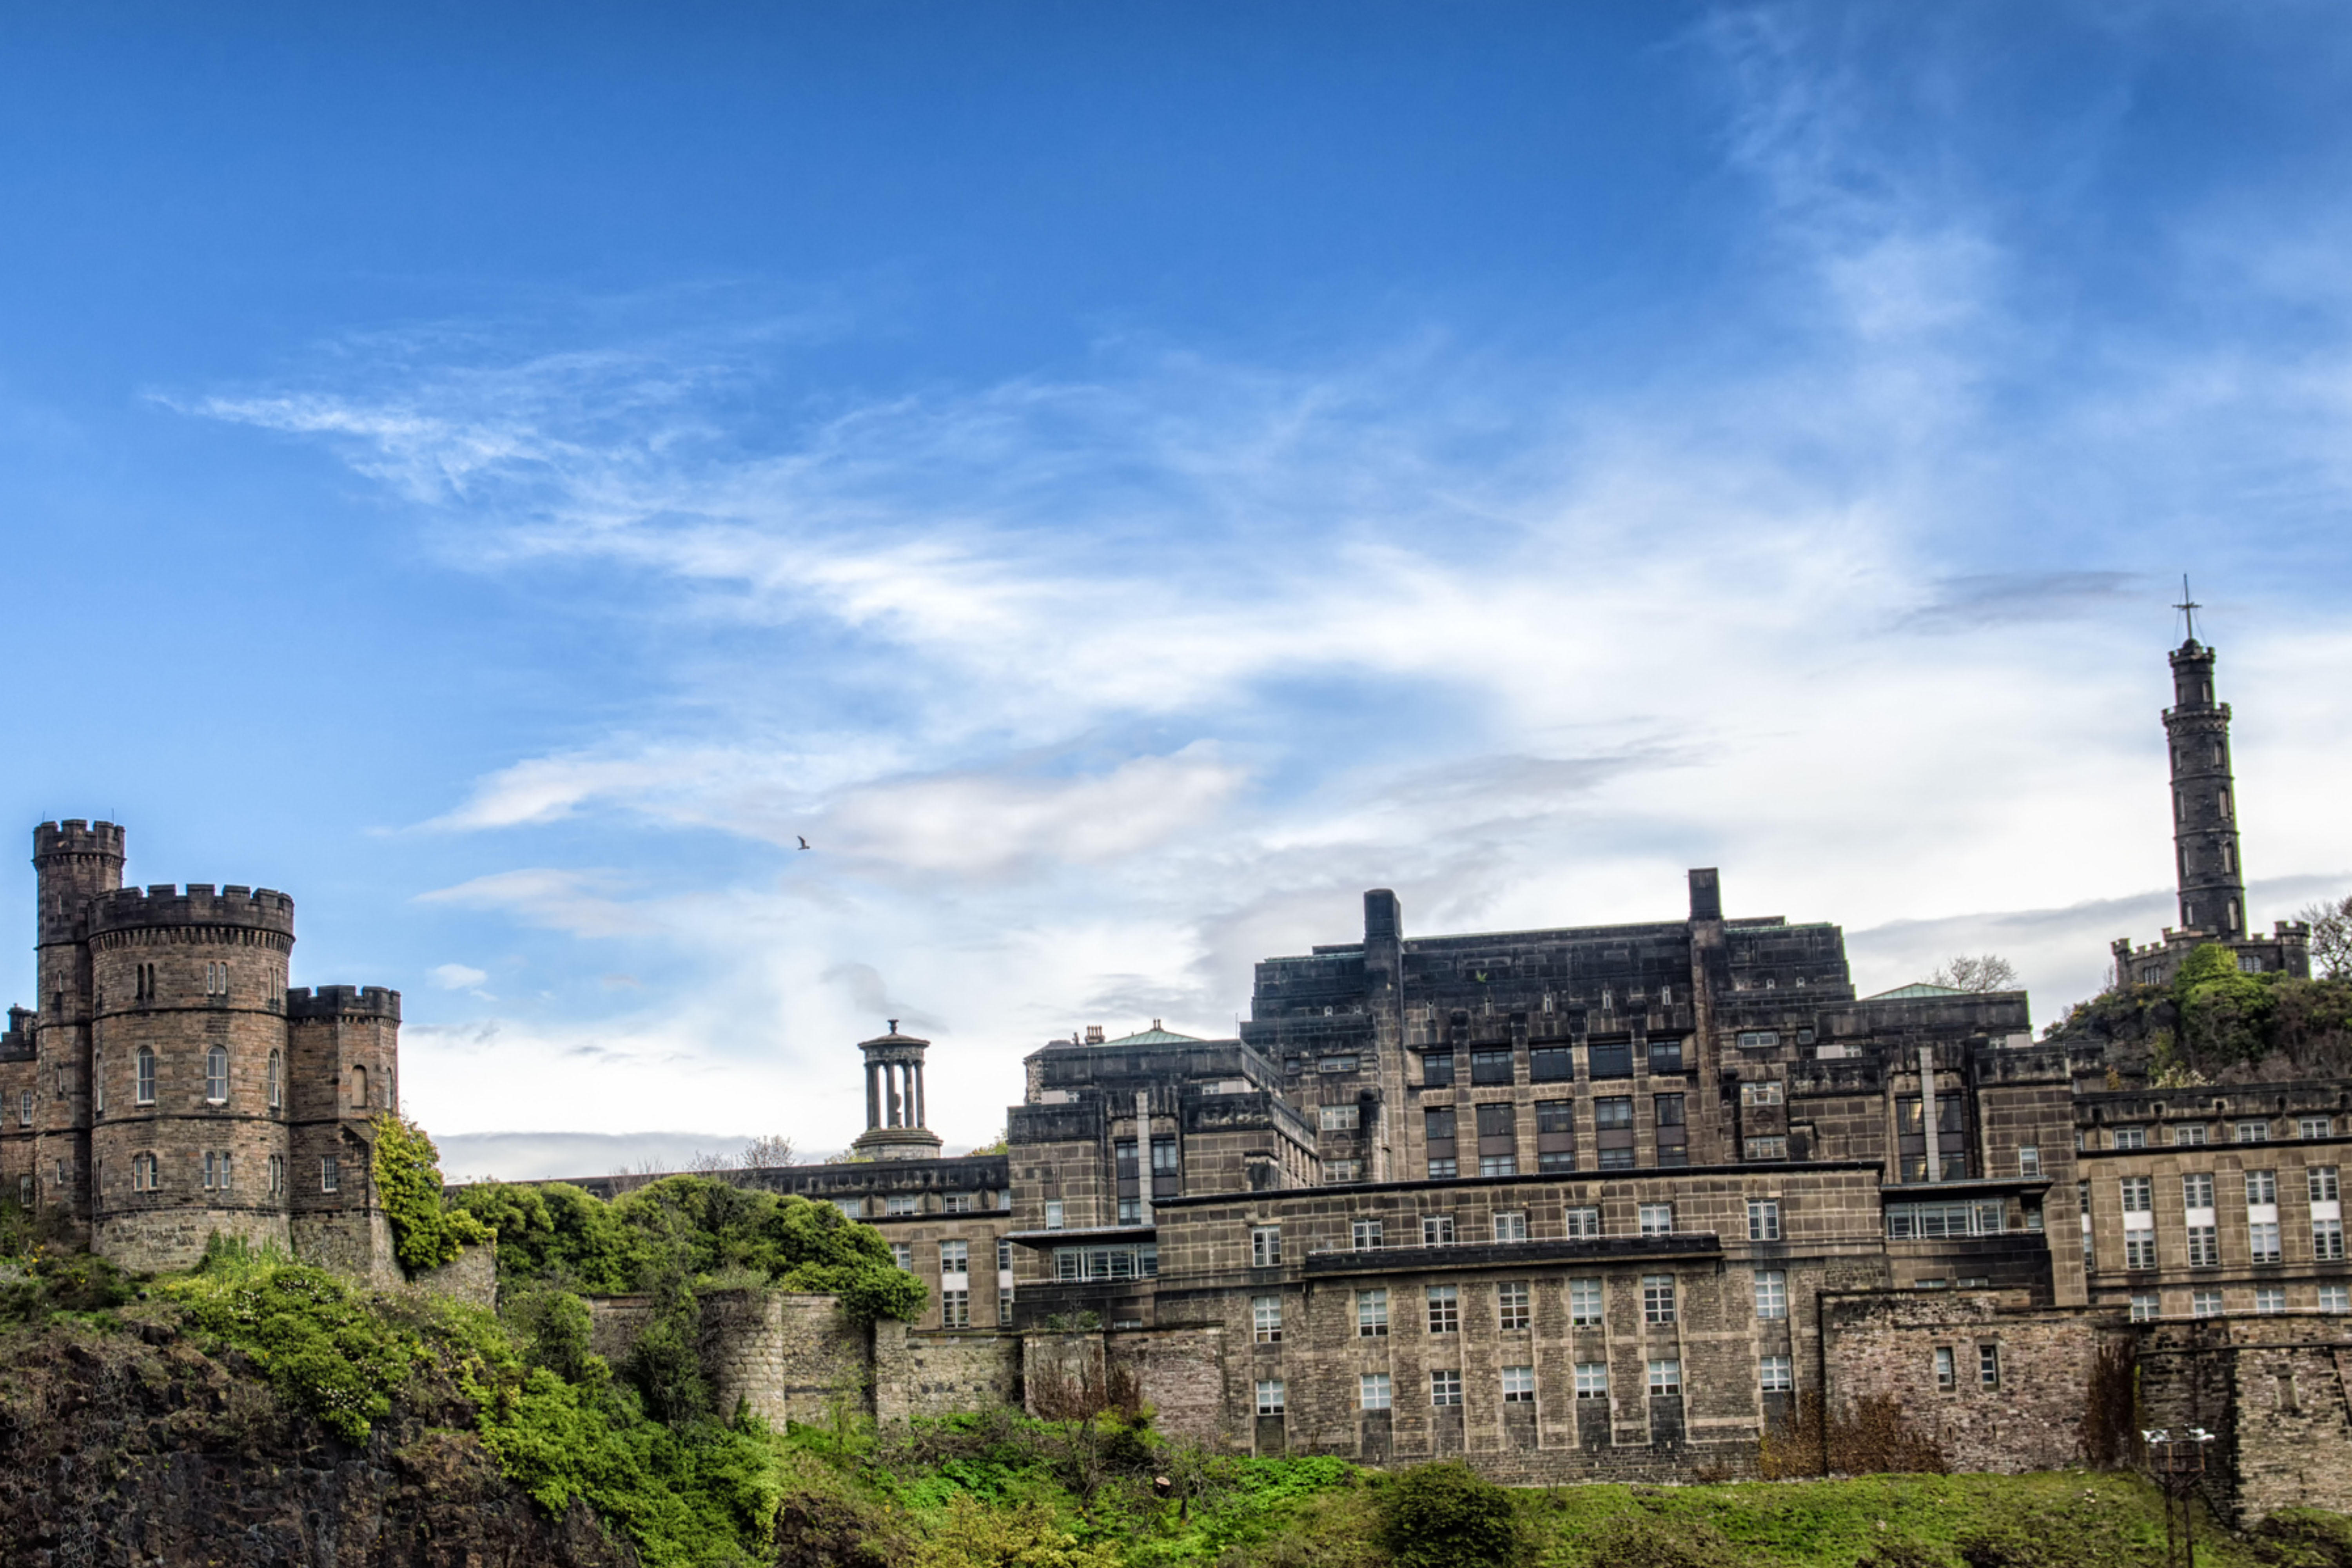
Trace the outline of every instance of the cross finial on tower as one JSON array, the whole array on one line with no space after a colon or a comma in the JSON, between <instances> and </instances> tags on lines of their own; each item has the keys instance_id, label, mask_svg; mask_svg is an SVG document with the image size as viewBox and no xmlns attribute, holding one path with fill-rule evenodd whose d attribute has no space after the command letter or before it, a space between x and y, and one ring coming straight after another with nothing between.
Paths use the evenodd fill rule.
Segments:
<instances>
[{"instance_id":1,"label":"cross finial on tower","mask_svg":"<svg viewBox=\"0 0 2352 1568\"><path fill-rule=\"evenodd\" d=\"M2186 623L2186 638L2191 642L2195 642L2194 614L2195 610L2203 606L2194 600L2190 594L2188 575L2183 574L2183 600L2172 606L2183 613Z\"/></svg>"}]
</instances>

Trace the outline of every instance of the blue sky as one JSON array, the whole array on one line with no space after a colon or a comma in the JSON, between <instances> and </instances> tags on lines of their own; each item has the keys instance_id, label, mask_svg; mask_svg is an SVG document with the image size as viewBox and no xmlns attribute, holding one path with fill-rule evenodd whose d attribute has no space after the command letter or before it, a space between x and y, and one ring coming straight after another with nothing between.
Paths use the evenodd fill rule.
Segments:
<instances>
[{"instance_id":1,"label":"blue sky","mask_svg":"<svg viewBox=\"0 0 2352 1568\"><path fill-rule=\"evenodd\" d=\"M297 983L387 983L406 994L404 1097L466 1173L589 1170L782 1131L822 1151L857 1130L853 1043L895 1015L934 1037L934 1120L952 1145L992 1135L1026 1049L1087 1023L1229 1031L1256 958L1351 936L1363 887L1395 886L1418 931L1674 917L1685 867L1719 864L1732 911L1842 921L1865 989L1903 983L1960 950L2016 958L2044 1016L2097 986L2108 939L2161 926L2170 865L2159 727L2178 574L2193 574L2237 714L2247 861L2261 919L2352 887L2348 505L2352 492L2352 19L2325 5L919 5L80 7L0 17L0 479L16 702L4 784L17 821L110 814L131 826L133 879L263 882L298 897ZM12 991L29 992L29 868L0 887L25 917Z\"/></svg>"}]
</instances>

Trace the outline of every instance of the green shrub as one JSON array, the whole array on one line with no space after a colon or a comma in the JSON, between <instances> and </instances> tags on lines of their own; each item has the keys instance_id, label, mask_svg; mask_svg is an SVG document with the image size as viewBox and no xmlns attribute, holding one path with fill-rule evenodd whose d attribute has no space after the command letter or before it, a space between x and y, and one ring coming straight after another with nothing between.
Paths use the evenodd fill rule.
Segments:
<instances>
[{"instance_id":1,"label":"green shrub","mask_svg":"<svg viewBox=\"0 0 2352 1568\"><path fill-rule=\"evenodd\" d=\"M932 1536L919 1543L913 1556L914 1568L1120 1568L1124 1556L1112 1542L1081 1543L1044 1504L1029 1501L990 1507L961 1494L950 1503L944 1521Z\"/></svg>"},{"instance_id":2,"label":"green shrub","mask_svg":"<svg viewBox=\"0 0 2352 1568\"><path fill-rule=\"evenodd\" d=\"M1589 1554L1588 1561L1599 1568L1741 1568L1744 1557L1720 1531L1703 1519L1646 1513L1616 1515L1604 1520L1584 1535L1581 1543Z\"/></svg>"},{"instance_id":3,"label":"green shrub","mask_svg":"<svg viewBox=\"0 0 2352 1568\"><path fill-rule=\"evenodd\" d=\"M373 1422L390 1413L392 1398L427 1354L421 1340L377 1314L340 1278L322 1269L278 1262L247 1253L240 1247L215 1245L199 1272L161 1287L167 1297L180 1301L194 1324L249 1353L279 1395L352 1443L365 1443Z\"/></svg>"},{"instance_id":4,"label":"green shrub","mask_svg":"<svg viewBox=\"0 0 2352 1568\"><path fill-rule=\"evenodd\" d=\"M1477 1476L1464 1463L1452 1461L1419 1466L1394 1478L1381 1500L1381 1541L1402 1568L1497 1568L1510 1561L1517 1542L1510 1497L1504 1489Z\"/></svg>"},{"instance_id":5,"label":"green shrub","mask_svg":"<svg viewBox=\"0 0 2352 1568\"><path fill-rule=\"evenodd\" d=\"M436 1146L423 1130L403 1117L388 1113L375 1119L373 1167L378 1199L392 1226L396 1257L411 1276L442 1267L456 1258L464 1246L486 1243L492 1234L471 1212L446 1208Z\"/></svg>"}]
</instances>

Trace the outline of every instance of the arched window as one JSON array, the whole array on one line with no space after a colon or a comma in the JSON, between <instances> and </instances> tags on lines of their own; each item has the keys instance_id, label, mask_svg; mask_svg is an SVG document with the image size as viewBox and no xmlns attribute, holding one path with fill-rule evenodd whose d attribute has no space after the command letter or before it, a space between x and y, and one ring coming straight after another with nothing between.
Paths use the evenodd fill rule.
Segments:
<instances>
[{"instance_id":1,"label":"arched window","mask_svg":"<svg viewBox=\"0 0 2352 1568\"><path fill-rule=\"evenodd\" d=\"M362 1066L353 1068L352 1085L352 1101L355 1107L364 1108L369 1104L367 1069Z\"/></svg>"},{"instance_id":2,"label":"arched window","mask_svg":"<svg viewBox=\"0 0 2352 1568\"><path fill-rule=\"evenodd\" d=\"M282 1053L273 1050L268 1058L268 1103L272 1110L281 1109L283 1105L282 1069Z\"/></svg>"},{"instance_id":3,"label":"arched window","mask_svg":"<svg viewBox=\"0 0 2352 1568\"><path fill-rule=\"evenodd\" d=\"M205 1074L205 1097L208 1102L216 1104L225 1103L228 1097L228 1053L224 1046L215 1045L207 1052Z\"/></svg>"},{"instance_id":4,"label":"arched window","mask_svg":"<svg viewBox=\"0 0 2352 1568\"><path fill-rule=\"evenodd\" d=\"M142 1047L136 1054L136 1102L142 1105L153 1105L156 1095L156 1065L154 1053L151 1048Z\"/></svg>"}]
</instances>

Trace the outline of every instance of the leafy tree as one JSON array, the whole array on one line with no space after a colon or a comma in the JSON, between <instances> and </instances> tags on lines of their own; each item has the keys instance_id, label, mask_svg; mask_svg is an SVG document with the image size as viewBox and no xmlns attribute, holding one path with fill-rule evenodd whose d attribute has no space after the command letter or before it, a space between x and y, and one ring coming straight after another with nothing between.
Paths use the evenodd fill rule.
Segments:
<instances>
[{"instance_id":1,"label":"leafy tree","mask_svg":"<svg viewBox=\"0 0 2352 1568\"><path fill-rule=\"evenodd\" d=\"M378 1196L393 1229L395 1254L404 1268L412 1275L441 1267L455 1259L463 1247L489 1241L491 1233L473 1213L446 1208L436 1148L420 1127L404 1118L389 1113L375 1118L373 1167Z\"/></svg>"},{"instance_id":2,"label":"leafy tree","mask_svg":"<svg viewBox=\"0 0 2352 1568\"><path fill-rule=\"evenodd\" d=\"M2298 911L2295 918L2311 925L2310 954L2315 976L2326 979L2352 980L2352 894L2337 900L2315 902Z\"/></svg>"},{"instance_id":3,"label":"leafy tree","mask_svg":"<svg viewBox=\"0 0 2352 1568\"><path fill-rule=\"evenodd\" d=\"M960 1492L950 1501L945 1521L936 1533L919 1546L914 1556L915 1568L1118 1568L1124 1559L1116 1545L1107 1542L1086 1545L1063 1528L1052 1510L1039 1502L1023 1502L990 1508Z\"/></svg>"},{"instance_id":4,"label":"leafy tree","mask_svg":"<svg viewBox=\"0 0 2352 1568\"><path fill-rule=\"evenodd\" d=\"M2194 1056L2207 1059L2256 1061L2267 1053L2275 999L2272 987L2262 977L2241 971L2235 952L2221 943L2205 943L2193 950L2176 975L2173 988L2182 1041Z\"/></svg>"},{"instance_id":5,"label":"leafy tree","mask_svg":"<svg viewBox=\"0 0 2352 1568\"><path fill-rule=\"evenodd\" d=\"M740 1156L741 1165L747 1169L786 1167L799 1163L793 1140L787 1135L767 1134L755 1137L747 1142Z\"/></svg>"},{"instance_id":6,"label":"leafy tree","mask_svg":"<svg viewBox=\"0 0 2352 1568\"><path fill-rule=\"evenodd\" d=\"M1972 957L1964 955L1955 956L1930 974L1928 984L1972 993L1986 993L2016 989L2018 983L2018 973L2013 964L2004 957L1989 953Z\"/></svg>"}]
</instances>

